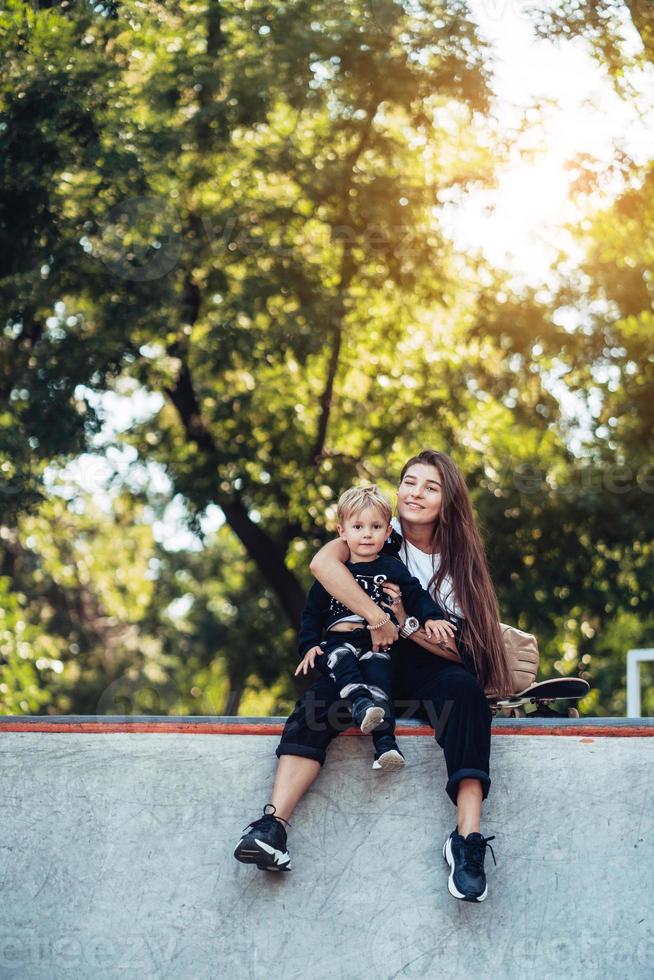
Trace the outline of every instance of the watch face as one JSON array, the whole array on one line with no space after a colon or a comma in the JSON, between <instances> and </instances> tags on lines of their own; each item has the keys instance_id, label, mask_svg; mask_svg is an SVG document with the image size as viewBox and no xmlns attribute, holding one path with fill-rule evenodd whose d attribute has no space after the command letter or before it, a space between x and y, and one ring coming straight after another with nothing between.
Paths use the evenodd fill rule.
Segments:
<instances>
[{"instance_id":1,"label":"watch face","mask_svg":"<svg viewBox=\"0 0 654 980\"><path fill-rule=\"evenodd\" d=\"M408 617L405 622L405 627L413 631L419 630L419 622L417 618L413 617Z\"/></svg>"}]
</instances>

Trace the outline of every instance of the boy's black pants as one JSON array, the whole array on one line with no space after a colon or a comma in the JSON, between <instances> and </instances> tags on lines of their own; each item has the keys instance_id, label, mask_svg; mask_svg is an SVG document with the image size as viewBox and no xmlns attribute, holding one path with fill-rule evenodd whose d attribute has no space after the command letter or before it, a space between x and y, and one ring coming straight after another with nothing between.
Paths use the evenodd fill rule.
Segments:
<instances>
[{"instance_id":1,"label":"boy's black pants","mask_svg":"<svg viewBox=\"0 0 654 980\"><path fill-rule=\"evenodd\" d=\"M390 652L372 650L372 638L369 628L364 627L348 632L328 631L320 646L324 652L315 659L315 667L334 682L341 698L351 702L361 695L369 696L375 704L384 708L386 719L371 733L375 746L381 738L394 737L395 722L392 692L392 661Z\"/></svg>"}]
</instances>

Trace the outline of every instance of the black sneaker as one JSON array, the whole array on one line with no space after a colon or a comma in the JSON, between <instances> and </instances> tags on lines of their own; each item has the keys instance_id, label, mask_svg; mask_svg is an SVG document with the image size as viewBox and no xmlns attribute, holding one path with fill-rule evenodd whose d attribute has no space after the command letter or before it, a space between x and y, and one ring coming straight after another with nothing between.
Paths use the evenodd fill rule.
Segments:
<instances>
[{"instance_id":1,"label":"black sneaker","mask_svg":"<svg viewBox=\"0 0 654 980\"><path fill-rule=\"evenodd\" d=\"M385 713L383 708L374 704L372 699L362 696L353 701L352 712L354 722L359 727L363 734L369 734L383 722L385 717Z\"/></svg>"},{"instance_id":2,"label":"black sneaker","mask_svg":"<svg viewBox=\"0 0 654 980\"><path fill-rule=\"evenodd\" d=\"M443 846L443 856L451 869L448 881L448 891L456 898L472 902L482 902L487 896L487 887L484 864L486 846L490 848L494 863L496 864L493 847L488 843L496 837L484 838L482 834L477 832L470 833L465 839L456 828L450 835Z\"/></svg>"},{"instance_id":3,"label":"black sneaker","mask_svg":"<svg viewBox=\"0 0 654 980\"><path fill-rule=\"evenodd\" d=\"M400 750L394 737L384 737L379 739L375 747L375 758L371 768L374 770L393 771L403 767L405 764L405 759Z\"/></svg>"},{"instance_id":4,"label":"black sneaker","mask_svg":"<svg viewBox=\"0 0 654 980\"><path fill-rule=\"evenodd\" d=\"M283 818L279 818L274 815L275 807L271 804L266 804L263 811L264 815L244 828L244 832L234 852L234 856L238 861L248 864L256 864L259 869L271 871L287 871L291 870L290 861L290 856L287 849L287 834L282 822ZM271 812L267 812L269 807L273 808Z\"/></svg>"}]
</instances>

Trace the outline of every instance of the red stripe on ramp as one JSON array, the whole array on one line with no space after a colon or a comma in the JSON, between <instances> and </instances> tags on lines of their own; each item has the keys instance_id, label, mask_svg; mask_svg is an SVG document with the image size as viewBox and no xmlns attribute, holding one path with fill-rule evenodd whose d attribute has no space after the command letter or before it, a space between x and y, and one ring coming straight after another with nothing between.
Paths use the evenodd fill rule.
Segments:
<instances>
[{"instance_id":1,"label":"red stripe on ramp","mask_svg":"<svg viewBox=\"0 0 654 980\"><path fill-rule=\"evenodd\" d=\"M222 722L193 723L160 722L156 723L123 721L117 722L23 722L18 719L0 723L0 735L4 732L26 732L50 734L64 733L93 734L111 734L115 733L245 735L281 735L284 726L278 723L235 724ZM536 727L516 725L492 728L492 736L518 735L584 737L654 737L654 727L640 726L550 726ZM411 727L399 723L395 734L402 736L434 736L433 730L430 726ZM359 729L351 728L341 734L349 736L363 736Z\"/></svg>"}]
</instances>

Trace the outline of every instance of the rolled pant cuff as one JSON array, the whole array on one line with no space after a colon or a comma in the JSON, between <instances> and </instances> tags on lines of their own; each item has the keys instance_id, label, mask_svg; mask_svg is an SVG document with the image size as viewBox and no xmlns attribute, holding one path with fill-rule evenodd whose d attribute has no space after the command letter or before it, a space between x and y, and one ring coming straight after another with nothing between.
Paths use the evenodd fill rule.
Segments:
<instances>
[{"instance_id":1,"label":"rolled pant cuff","mask_svg":"<svg viewBox=\"0 0 654 980\"><path fill-rule=\"evenodd\" d=\"M277 747L275 755L279 758L283 755L291 755L298 756L314 760L319 762L322 767L326 758L326 751L300 744L296 744L288 742L284 742Z\"/></svg>"},{"instance_id":2,"label":"rolled pant cuff","mask_svg":"<svg viewBox=\"0 0 654 980\"><path fill-rule=\"evenodd\" d=\"M455 806L457 801L458 785L461 780L467 778L478 779L482 785L482 799L486 799L490 788L491 782L490 776L485 771L471 768L463 768L456 771L448 780L446 787L446 791Z\"/></svg>"}]
</instances>

